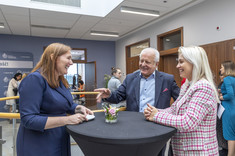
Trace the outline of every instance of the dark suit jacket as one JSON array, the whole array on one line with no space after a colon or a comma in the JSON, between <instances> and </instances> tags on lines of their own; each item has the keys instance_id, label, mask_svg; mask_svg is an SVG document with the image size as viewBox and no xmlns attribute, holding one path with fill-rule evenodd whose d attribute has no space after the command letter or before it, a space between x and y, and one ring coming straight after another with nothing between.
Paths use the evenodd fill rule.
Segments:
<instances>
[{"instance_id":1,"label":"dark suit jacket","mask_svg":"<svg viewBox=\"0 0 235 156\"><path fill-rule=\"evenodd\" d=\"M127 75L127 76L122 85L114 92L112 92L111 96L104 100L113 103L118 103L124 100L126 100L127 107L126 110L129 111L134 111L139 112L139 108L140 86L140 71L139 71L132 73ZM174 100L178 98L179 92L180 90L176 83L174 79L174 76L166 73L160 72L156 70L155 73L155 101L154 105L156 108L163 109L169 107L171 98L173 96Z\"/></svg>"}]
</instances>

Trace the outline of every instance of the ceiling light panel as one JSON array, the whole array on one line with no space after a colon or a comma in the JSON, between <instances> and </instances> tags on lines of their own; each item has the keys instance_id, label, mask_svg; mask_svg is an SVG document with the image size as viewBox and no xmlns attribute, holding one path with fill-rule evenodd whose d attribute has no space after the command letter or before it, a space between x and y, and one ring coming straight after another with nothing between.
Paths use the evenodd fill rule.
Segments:
<instances>
[{"instance_id":1,"label":"ceiling light panel","mask_svg":"<svg viewBox=\"0 0 235 156\"><path fill-rule=\"evenodd\" d=\"M157 17L161 15L160 14L159 11L151 10L144 9L140 8L136 8L132 7L122 6L120 10L121 12L125 13L129 13L142 15L153 16Z\"/></svg>"},{"instance_id":2,"label":"ceiling light panel","mask_svg":"<svg viewBox=\"0 0 235 156\"><path fill-rule=\"evenodd\" d=\"M91 31L90 34L93 35L104 36L115 37L119 37L119 34L114 32L110 32L96 31Z\"/></svg>"},{"instance_id":3,"label":"ceiling light panel","mask_svg":"<svg viewBox=\"0 0 235 156\"><path fill-rule=\"evenodd\" d=\"M46 3L52 4L56 4L68 6L79 7L81 7L81 1L79 0L30 0L32 1Z\"/></svg>"}]
</instances>

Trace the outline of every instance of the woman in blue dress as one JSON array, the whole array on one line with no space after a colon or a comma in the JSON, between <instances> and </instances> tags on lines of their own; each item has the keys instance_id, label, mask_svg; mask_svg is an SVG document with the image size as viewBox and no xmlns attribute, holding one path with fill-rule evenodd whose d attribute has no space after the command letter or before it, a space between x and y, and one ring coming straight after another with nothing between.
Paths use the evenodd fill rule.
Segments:
<instances>
[{"instance_id":1,"label":"woman in blue dress","mask_svg":"<svg viewBox=\"0 0 235 156\"><path fill-rule=\"evenodd\" d=\"M17 142L17 156L70 156L70 138L65 126L69 124L79 124L86 120L86 114L93 114L90 110L83 106L78 105L73 102L72 96L69 90L69 85L63 75L68 73L68 68L73 64L71 54L71 47L58 43L53 43L46 48L39 62L29 75L22 81L19 88L20 100L19 108L20 106L21 123L18 131ZM69 116L66 114L74 114Z\"/></svg>"},{"instance_id":2,"label":"woman in blue dress","mask_svg":"<svg viewBox=\"0 0 235 156\"><path fill-rule=\"evenodd\" d=\"M235 154L235 119L234 121L235 115L235 64L231 61L226 61L221 64L221 68L220 70L221 72L224 76L223 83L221 86L221 90L220 99L225 110L223 113L222 117L223 135L226 140L228 140L228 156L234 156Z\"/></svg>"}]
</instances>

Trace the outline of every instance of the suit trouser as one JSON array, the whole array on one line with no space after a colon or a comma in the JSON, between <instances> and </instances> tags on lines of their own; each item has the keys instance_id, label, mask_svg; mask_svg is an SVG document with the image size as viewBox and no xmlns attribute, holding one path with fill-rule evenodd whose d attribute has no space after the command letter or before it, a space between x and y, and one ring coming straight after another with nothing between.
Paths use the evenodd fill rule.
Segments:
<instances>
[{"instance_id":1,"label":"suit trouser","mask_svg":"<svg viewBox=\"0 0 235 156\"><path fill-rule=\"evenodd\" d=\"M167 143L167 145L166 143L160 152L159 152L158 156L173 156L172 145L171 147L170 139Z\"/></svg>"}]
</instances>

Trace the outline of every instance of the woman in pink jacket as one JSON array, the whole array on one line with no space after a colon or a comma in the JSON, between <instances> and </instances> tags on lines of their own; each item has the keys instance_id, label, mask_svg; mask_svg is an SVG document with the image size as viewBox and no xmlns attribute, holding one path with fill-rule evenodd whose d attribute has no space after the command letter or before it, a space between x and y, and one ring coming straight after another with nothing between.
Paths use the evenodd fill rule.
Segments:
<instances>
[{"instance_id":1,"label":"woman in pink jacket","mask_svg":"<svg viewBox=\"0 0 235 156\"><path fill-rule=\"evenodd\" d=\"M146 119L151 121L165 125L174 127L178 130L176 134L172 137L172 142L171 140L174 155L179 156L187 155L190 156L194 155L207 156L212 156L219 155L218 150L218 145L216 135L216 127L217 105L219 101L216 88L213 81L213 78L206 53L203 48L199 47L179 47L178 62L177 67L179 70L180 76L186 78L186 82L184 84L181 88L180 94L178 98L172 105L172 106L166 109L158 109L150 105L145 109L144 114Z\"/></svg>"}]
</instances>

